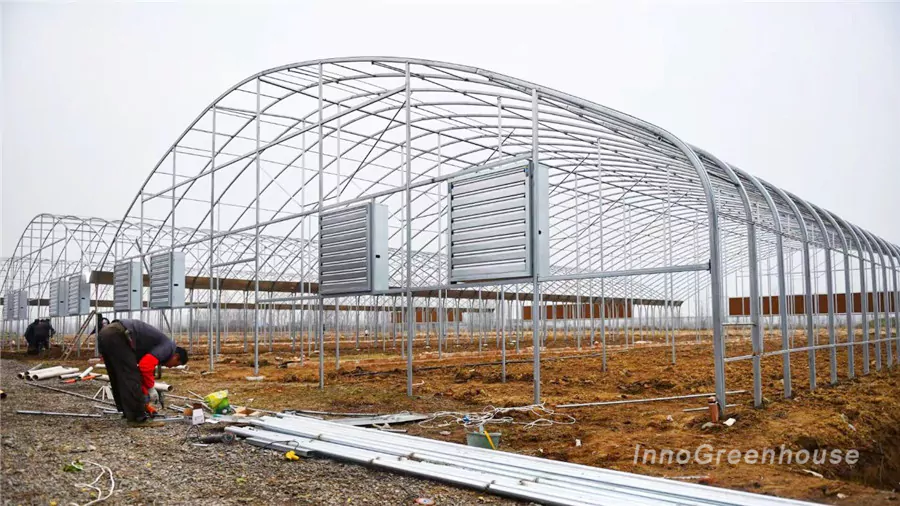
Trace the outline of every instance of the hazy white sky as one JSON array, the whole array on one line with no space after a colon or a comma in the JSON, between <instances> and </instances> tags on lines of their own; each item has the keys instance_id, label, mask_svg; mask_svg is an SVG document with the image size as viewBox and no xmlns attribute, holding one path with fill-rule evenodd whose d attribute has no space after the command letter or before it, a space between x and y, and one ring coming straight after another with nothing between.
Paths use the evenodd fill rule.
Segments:
<instances>
[{"instance_id":1,"label":"hazy white sky","mask_svg":"<svg viewBox=\"0 0 900 506\"><path fill-rule=\"evenodd\" d=\"M413 56L479 66L560 89L648 120L748 171L840 215L896 243L900 243L900 141L900 3L872 4L599 3L480 2L350 3L333 1L270 5L166 4L115 5L0 4L2 59L2 221L0 255L10 255L27 221L42 212L120 219L145 177L188 123L220 93L244 77L269 67L316 58L357 55Z\"/></svg>"}]
</instances>

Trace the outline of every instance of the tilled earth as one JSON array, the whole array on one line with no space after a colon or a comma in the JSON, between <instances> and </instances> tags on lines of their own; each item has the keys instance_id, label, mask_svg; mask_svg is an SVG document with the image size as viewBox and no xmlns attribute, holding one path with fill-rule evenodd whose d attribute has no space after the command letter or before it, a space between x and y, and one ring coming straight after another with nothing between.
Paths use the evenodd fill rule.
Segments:
<instances>
[{"instance_id":1,"label":"tilled earth","mask_svg":"<svg viewBox=\"0 0 900 506\"><path fill-rule=\"evenodd\" d=\"M104 504L291 504L311 505L386 504L412 504L421 497L433 499L437 505L522 504L492 496L395 474L386 473L354 465L319 459L286 460L281 453L244 444L196 446L184 441L188 425L169 422L165 428L130 429L121 418L110 415L103 419L24 415L16 414L16 410L99 413L91 401L28 386L15 375L28 367L18 361L0 360L0 387L9 394L0 404L0 425L2 464L0 495L3 504L84 504L94 499L90 490L75 483L89 483L100 473L100 469L86 464L83 472L64 472L64 466L75 460L98 463L110 467L115 477L115 493ZM82 386L66 386L68 390L92 396L99 385L87 384ZM109 489L109 482L104 478L98 484L105 491ZM48 385L58 387L59 383L51 380Z\"/></svg>"}]
</instances>

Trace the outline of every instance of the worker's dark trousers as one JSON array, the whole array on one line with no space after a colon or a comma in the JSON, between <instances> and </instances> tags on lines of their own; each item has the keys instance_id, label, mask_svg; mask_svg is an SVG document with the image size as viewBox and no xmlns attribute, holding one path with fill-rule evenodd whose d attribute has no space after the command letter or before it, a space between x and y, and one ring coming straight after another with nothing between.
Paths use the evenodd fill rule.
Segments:
<instances>
[{"instance_id":1,"label":"worker's dark trousers","mask_svg":"<svg viewBox=\"0 0 900 506\"><path fill-rule=\"evenodd\" d=\"M114 398L118 410L123 412L128 420L135 421L140 421L146 418L144 398L141 387L141 375L137 365L137 359L129 338L119 325L108 325L101 330L98 338L100 351L105 364Z\"/></svg>"}]
</instances>

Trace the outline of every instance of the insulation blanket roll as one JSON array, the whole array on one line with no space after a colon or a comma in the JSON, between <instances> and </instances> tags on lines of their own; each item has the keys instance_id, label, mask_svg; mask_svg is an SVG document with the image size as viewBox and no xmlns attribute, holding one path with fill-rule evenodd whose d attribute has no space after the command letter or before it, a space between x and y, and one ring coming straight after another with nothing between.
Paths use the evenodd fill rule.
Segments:
<instances>
[{"instance_id":1,"label":"insulation blanket roll","mask_svg":"<svg viewBox=\"0 0 900 506\"><path fill-rule=\"evenodd\" d=\"M509 497L553 505L626 504L630 506L657 505L775 506L804 505L808 503L639 475L488 449L478 448L413 436L345 425L329 421L290 415L280 415L248 420L252 427L229 427L225 429L255 445L280 449L289 448L299 452L353 462L386 470L408 474Z\"/></svg>"}]
</instances>

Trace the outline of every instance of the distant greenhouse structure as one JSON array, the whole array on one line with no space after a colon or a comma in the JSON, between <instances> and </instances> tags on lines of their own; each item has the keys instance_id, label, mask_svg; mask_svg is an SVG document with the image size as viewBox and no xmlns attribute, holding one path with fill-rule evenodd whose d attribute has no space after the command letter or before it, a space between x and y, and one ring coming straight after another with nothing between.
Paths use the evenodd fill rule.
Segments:
<instances>
[{"instance_id":1,"label":"distant greenhouse structure","mask_svg":"<svg viewBox=\"0 0 900 506\"><path fill-rule=\"evenodd\" d=\"M408 393L413 394L413 360L420 345L444 355L451 341L498 342L505 368L507 336L514 336L517 350L534 354L534 403L540 403L540 349L560 345L606 353L608 347L655 341L675 364L679 344L710 343L719 407L726 407L726 363L748 361L752 364L755 404L762 403L762 360L782 356L783 395L792 396L790 355L801 352L809 358L809 388L868 372L872 357L877 370L900 362L900 248L830 212L755 177L659 127L579 97L478 68L420 59L359 57L309 61L266 70L235 84L204 109L161 157L119 220L40 214L24 230L12 256L2 262L5 345L15 347L29 319L52 316L62 336L73 337L89 325L85 308L61 305L63 291L87 297L89 310L150 320L208 355L210 369L222 347L237 343L255 352L282 340L308 359L316 355L323 387L326 354L340 367L340 352L368 340L387 350L387 342L406 360ZM136 306L116 290L134 272ZM752 354L729 354L729 342L749 339ZM817 378L816 364L828 363L828 378Z\"/></svg>"}]
</instances>

